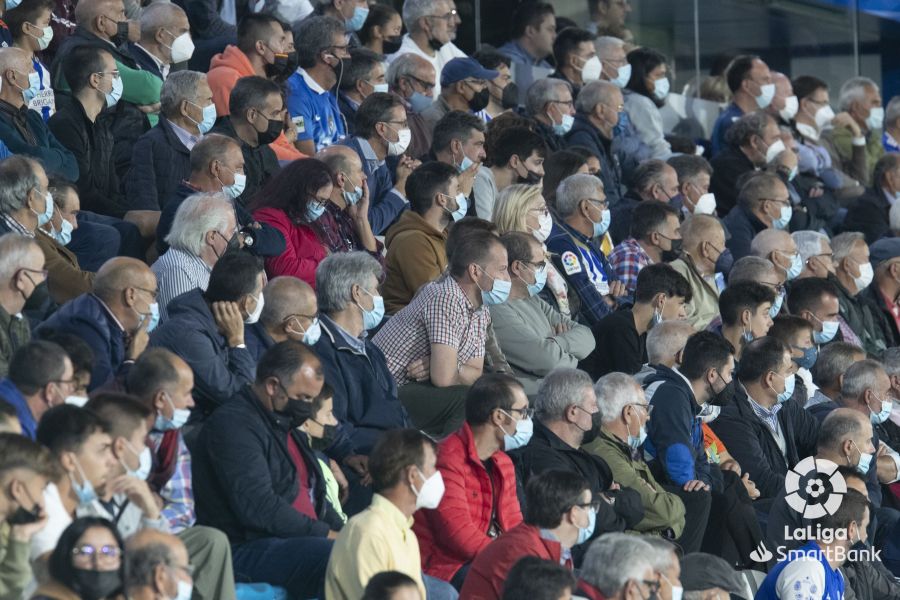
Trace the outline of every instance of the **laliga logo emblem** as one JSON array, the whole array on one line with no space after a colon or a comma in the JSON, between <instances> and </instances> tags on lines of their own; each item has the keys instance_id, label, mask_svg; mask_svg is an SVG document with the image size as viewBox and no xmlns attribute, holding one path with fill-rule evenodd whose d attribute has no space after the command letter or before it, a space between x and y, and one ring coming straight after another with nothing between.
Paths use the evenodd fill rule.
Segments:
<instances>
[{"instance_id":1,"label":"laliga logo emblem","mask_svg":"<svg viewBox=\"0 0 900 600\"><path fill-rule=\"evenodd\" d=\"M808 457L800 462L792 469L787 472L785 480L786 498L788 505L806 519L817 519L827 515L834 514L838 509L847 490L846 483L843 477L837 471L839 465L827 460ZM801 494L801 481L804 477L808 480Z\"/></svg>"}]
</instances>

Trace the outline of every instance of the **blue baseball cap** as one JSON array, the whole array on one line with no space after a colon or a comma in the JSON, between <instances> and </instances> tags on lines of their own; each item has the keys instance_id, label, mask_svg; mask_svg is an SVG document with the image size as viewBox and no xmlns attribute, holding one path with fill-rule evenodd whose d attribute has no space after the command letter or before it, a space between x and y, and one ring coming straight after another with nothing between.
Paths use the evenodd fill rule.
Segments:
<instances>
[{"instance_id":1,"label":"blue baseball cap","mask_svg":"<svg viewBox=\"0 0 900 600\"><path fill-rule=\"evenodd\" d=\"M477 60L468 57L464 58L457 57L445 64L441 72L441 85L446 86L470 78L485 80L492 80L499 76L499 72L495 70L485 69Z\"/></svg>"},{"instance_id":2,"label":"blue baseball cap","mask_svg":"<svg viewBox=\"0 0 900 600\"><path fill-rule=\"evenodd\" d=\"M869 248L870 252L870 262L875 267L888 260L895 258L900 257L900 238L882 238L873 243Z\"/></svg>"}]
</instances>

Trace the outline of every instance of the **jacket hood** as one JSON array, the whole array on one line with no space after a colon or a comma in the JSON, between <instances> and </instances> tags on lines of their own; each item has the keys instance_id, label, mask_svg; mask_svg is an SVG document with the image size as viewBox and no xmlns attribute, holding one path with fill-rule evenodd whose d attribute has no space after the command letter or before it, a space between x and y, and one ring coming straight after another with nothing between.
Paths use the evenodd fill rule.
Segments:
<instances>
[{"instance_id":1,"label":"jacket hood","mask_svg":"<svg viewBox=\"0 0 900 600\"><path fill-rule=\"evenodd\" d=\"M434 227L425 221L423 217L411 210L408 210L403 212L396 224L391 227L386 234L385 245L389 246L397 236L403 233L416 231L421 232L441 243L445 242L447 238L446 231L442 232L438 232Z\"/></svg>"},{"instance_id":2,"label":"jacket hood","mask_svg":"<svg viewBox=\"0 0 900 600\"><path fill-rule=\"evenodd\" d=\"M210 70L220 67L225 67L234 69L241 77L257 75L246 55L234 45L228 45L222 53L214 55L210 64Z\"/></svg>"},{"instance_id":3,"label":"jacket hood","mask_svg":"<svg viewBox=\"0 0 900 600\"><path fill-rule=\"evenodd\" d=\"M660 385L669 384L674 385L686 395L690 398L692 411L695 415L699 413L701 409L694 396L693 390L685 380L683 376L673 370L663 365L653 365L656 370L656 374L649 377L645 383L646 389L652 387L657 387Z\"/></svg>"}]
</instances>

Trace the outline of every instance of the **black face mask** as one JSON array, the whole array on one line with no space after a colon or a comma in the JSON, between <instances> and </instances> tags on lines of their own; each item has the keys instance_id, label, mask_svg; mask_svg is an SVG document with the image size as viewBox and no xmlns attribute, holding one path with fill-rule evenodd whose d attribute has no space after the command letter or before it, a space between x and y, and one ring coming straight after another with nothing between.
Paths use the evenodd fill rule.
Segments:
<instances>
[{"instance_id":1,"label":"black face mask","mask_svg":"<svg viewBox=\"0 0 900 600\"><path fill-rule=\"evenodd\" d=\"M487 88L475 93L471 99L468 102L469 107L472 112L478 112L484 109L488 105L490 98L490 91Z\"/></svg>"},{"instance_id":2,"label":"black face mask","mask_svg":"<svg viewBox=\"0 0 900 600\"><path fill-rule=\"evenodd\" d=\"M517 183L521 184L536 185L541 182L542 176L536 173L525 167L527 175L524 177L517 175Z\"/></svg>"},{"instance_id":3,"label":"black face mask","mask_svg":"<svg viewBox=\"0 0 900 600\"><path fill-rule=\"evenodd\" d=\"M727 275L730 271L734 263L734 258L730 250L726 247L720 254L716 261L715 267L715 271Z\"/></svg>"},{"instance_id":4,"label":"black face mask","mask_svg":"<svg viewBox=\"0 0 900 600\"><path fill-rule=\"evenodd\" d=\"M430 48L435 51L439 51L444 45L444 43L437 40L433 38L429 37L428 42Z\"/></svg>"},{"instance_id":5,"label":"black face mask","mask_svg":"<svg viewBox=\"0 0 900 600\"><path fill-rule=\"evenodd\" d=\"M289 420L292 428L298 427L307 421L312 415L312 403L302 400L289 398L286 407L280 411L276 411L277 414Z\"/></svg>"},{"instance_id":6,"label":"black face mask","mask_svg":"<svg viewBox=\"0 0 900 600\"><path fill-rule=\"evenodd\" d=\"M735 381L732 377L732 381L727 383L721 391L716 392L710 383L709 385L710 397L707 401L708 404L721 407L729 405L735 393ZM716 376L724 382L720 375Z\"/></svg>"},{"instance_id":7,"label":"black face mask","mask_svg":"<svg viewBox=\"0 0 900 600\"><path fill-rule=\"evenodd\" d=\"M116 33L112 38L112 43L117 46L124 44L128 41L129 25L129 21L123 21L117 22L117 29Z\"/></svg>"},{"instance_id":8,"label":"black face mask","mask_svg":"<svg viewBox=\"0 0 900 600\"><path fill-rule=\"evenodd\" d=\"M519 92L517 84L511 81L502 91L501 100L501 105L504 110L517 108L519 104Z\"/></svg>"},{"instance_id":9,"label":"black face mask","mask_svg":"<svg viewBox=\"0 0 900 600\"><path fill-rule=\"evenodd\" d=\"M268 123L267 129L262 132L257 132L257 141L259 145L268 145L277 139L283 130L284 124L281 119L267 119Z\"/></svg>"},{"instance_id":10,"label":"black face mask","mask_svg":"<svg viewBox=\"0 0 900 600\"><path fill-rule=\"evenodd\" d=\"M402 37L398 35L399 36L392 36L383 40L383 54L393 54L399 51L400 47L402 43Z\"/></svg>"},{"instance_id":11,"label":"black face mask","mask_svg":"<svg viewBox=\"0 0 900 600\"><path fill-rule=\"evenodd\" d=\"M43 514L41 507L38 503L34 502L32 509L27 509L23 506L19 506L12 514L8 516L6 520L11 526L20 525L26 525L34 523L38 521L42 518Z\"/></svg>"},{"instance_id":12,"label":"black face mask","mask_svg":"<svg viewBox=\"0 0 900 600\"><path fill-rule=\"evenodd\" d=\"M278 53L274 54L274 63L265 65L265 71L266 77L278 83L282 82L292 75L298 64L297 52L290 53ZM293 54L293 70L291 67L291 60Z\"/></svg>"},{"instance_id":13,"label":"black face mask","mask_svg":"<svg viewBox=\"0 0 900 600\"><path fill-rule=\"evenodd\" d=\"M97 600L115 595L122 587L122 579L119 570L109 571L98 571L85 569L73 568L72 579L70 587L77 592L82 600Z\"/></svg>"},{"instance_id":14,"label":"black face mask","mask_svg":"<svg viewBox=\"0 0 900 600\"><path fill-rule=\"evenodd\" d=\"M601 428L602 420L602 415L599 410L591 415L592 425L590 429L584 432L582 443L582 445L590 444L593 441L598 437ZM577 427L581 427L576 425Z\"/></svg>"},{"instance_id":15,"label":"black face mask","mask_svg":"<svg viewBox=\"0 0 900 600\"><path fill-rule=\"evenodd\" d=\"M671 250L663 250L661 254L663 262L671 262L679 258L683 247L683 239L671 239Z\"/></svg>"},{"instance_id":16,"label":"black face mask","mask_svg":"<svg viewBox=\"0 0 900 600\"><path fill-rule=\"evenodd\" d=\"M323 425L319 424L323 427L323 433L322 437L318 438L310 436L311 438L311 449L319 451L323 451L331 446L337 436L337 426L331 425Z\"/></svg>"}]
</instances>

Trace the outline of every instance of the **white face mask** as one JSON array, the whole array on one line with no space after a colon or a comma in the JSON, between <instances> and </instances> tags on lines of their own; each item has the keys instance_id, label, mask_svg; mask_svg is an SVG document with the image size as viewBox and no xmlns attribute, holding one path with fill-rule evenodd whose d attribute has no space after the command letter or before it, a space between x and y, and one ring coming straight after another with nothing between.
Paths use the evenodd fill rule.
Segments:
<instances>
[{"instance_id":1,"label":"white face mask","mask_svg":"<svg viewBox=\"0 0 900 600\"><path fill-rule=\"evenodd\" d=\"M783 141L779 138L769 146L766 152L765 158L767 163L771 163L786 149Z\"/></svg>"},{"instance_id":2,"label":"white face mask","mask_svg":"<svg viewBox=\"0 0 900 600\"><path fill-rule=\"evenodd\" d=\"M539 242L544 243L551 233L553 223L552 218L549 214L541 214L538 218L539 228L531 231L533 235Z\"/></svg>"},{"instance_id":3,"label":"white face mask","mask_svg":"<svg viewBox=\"0 0 900 600\"><path fill-rule=\"evenodd\" d=\"M877 130L882 128L884 119L884 107L876 107L870 109L870 113L866 120L866 125L869 130Z\"/></svg>"},{"instance_id":4,"label":"white face mask","mask_svg":"<svg viewBox=\"0 0 900 600\"><path fill-rule=\"evenodd\" d=\"M602 63L598 56L594 56L586 61L581 70L581 75L582 79L585 83L593 81L599 80L602 70Z\"/></svg>"},{"instance_id":5,"label":"white face mask","mask_svg":"<svg viewBox=\"0 0 900 600\"><path fill-rule=\"evenodd\" d=\"M830 125L835 116L833 109L829 105L825 105L817 110L814 116L815 124L819 131Z\"/></svg>"},{"instance_id":6,"label":"white face mask","mask_svg":"<svg viewBox=\"0 0 900 600\"><path fill-rule=\"evenodd\" d=\"M171 62L175 64L187 61L192 57L195 47L189 32L186 32L176 38L175 38L171 46L169 47L171 55Z\"/></svg>"},{"instance_id":7,"label":"white face mask","mask_svg":"<svg viewBox=\"0 0 900 600\"><path fill-rule=\"evenodd\" d=\"M700 196L695 204L693 214L698 215L711 215L715 213L716 207L716 200L713 193L707 193Z\"/></svg>"},{"instance_id":8,"label":"white face mask","mask_svg":"<svg viewBox=\"0 0 900 600\"><path fill-rule=\"evenodd\" d=\"M172 600L190 600L192 596L193 588L193 584L178 579L177 584L177 596ZM673 594L673 600L675 599Z\"/></svg>"},{"instance_id":9,"label":"white face mask","mask_svg":"<svg viewBox=\"0 0 900 600\"><path fill-rule=\"evenodd\" d=\"M139 456L139 467L135 470L131 470L123 461L123 465L125 468L128 475L144 481L149 477L152 467L152 455L149 447L144 446L140 453L136 452L130 443L126 442L129 450Z\"/></svg>"},{"instance_id":10,"label":"white face mask","mask_svg":"<svg viewBox=\"0 0 900 600\"><path fill-rule=\"evenodd\" d=\"M859 271L860 273L858 277L853 277L854 283L858 291L861 291L868 287L872 282L874 278L874 271L870 262L866 262L859 265Z\"/></svg>"},{"instance_id":11,"label":"white face mask","mask_svg":"<svg viewBox=\"0 0 900 600\"><path fill-rule=\"evenodd\" d=\"M258 321L264 306L264 296L261 292L258 296L251 296L256 300L256 304L254 309L252 313L248 314L247 318L244 321L245 324L254 324Z\"/></svg>"},{"instance_id":12,"label":"white face mask","mask_svg":"<svg viewBox=\"0 0 900 600\"><path fill-rule=\"evenodd\" d=\"M436 470L434 474L429 478L425 478L424 474L416 467L417 474L425 481L422 488L417 490L413 485L413 492L417 495L416 506L416 510L423 508L428 509L433 509L437 508L444 494L445 488L441 472Z\"/></svg>"},{"instance_id":13,"label":"white face mask","mask_svg":"<svg viewBox=\"0 0 900 600\"><path fill-rule=\"evenodd\" d=\"M85 406L88 401L88 397L84 396L69 396L65 398L65 404L76 406L81 408Z\"/></svg>"},{"instance_id":14,"label":"white face mask","mask_svg":"<svg viewBox=\"0 0 900 600\"><path fill-rule=\"evenodd\" d=\"M799 101L797 96L793 95L785 98L785 106L779 112L779 114L784 121L791 121L797 113L799 108Z\"/></svg>"},{"instance_id":15,"label":"white face mask","mask_svg":"<svg viewBox=\"0 0 900 600\"><path fill-rule=\"evenodd\" d=\"M395 130L398 134L398 141L394 142L388 140L388 145L387 154L390 156L398 156L404 153L407 149L411 141L412 134L410 129L404 128L405 129Z\"/></svg>"}]
</instances>

